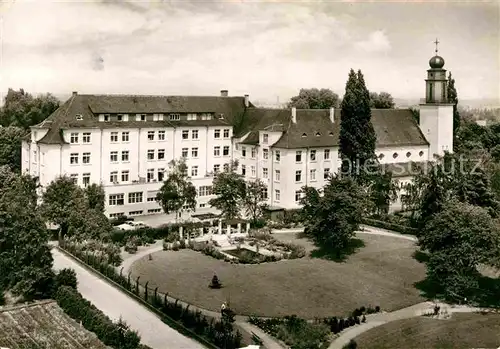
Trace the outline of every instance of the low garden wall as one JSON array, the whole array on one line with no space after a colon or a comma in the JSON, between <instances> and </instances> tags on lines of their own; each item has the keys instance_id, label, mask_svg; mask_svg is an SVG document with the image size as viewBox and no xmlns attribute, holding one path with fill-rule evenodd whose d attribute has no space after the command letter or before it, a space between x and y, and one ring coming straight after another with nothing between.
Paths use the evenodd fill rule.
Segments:
<instances>
[{"instance_id":1,"label":"low garden wall","mask_svg":"<svg viewBox=\"0 0 500 349\"><path fill-rule=\"evenodd\" d=\"M124 276L121 272L117 272L114 266L109 264L100 257L77 249L63 240L58 248L63 252L110 283L114 286L158 315L168 325L184 335L196 340L208 348L217 349L226 345L226 349L235 349L241 347L241 335L238 331L224 332L219 329L225 328L219 320L205 316L199 311L191 310L189 305L183 306L181 302L165 294L158 292L158 288L152 289L148 288L147 283L143 287L139 282L139 277L135 280L131 280L130 274Z\"/></svg>"}]
</instances>

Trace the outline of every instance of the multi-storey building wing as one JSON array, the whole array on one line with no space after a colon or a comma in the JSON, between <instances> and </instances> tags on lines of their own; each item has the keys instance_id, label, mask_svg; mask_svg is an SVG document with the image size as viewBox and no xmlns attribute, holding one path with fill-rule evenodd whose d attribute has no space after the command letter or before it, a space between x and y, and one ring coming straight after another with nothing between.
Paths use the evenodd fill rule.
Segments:
<instances>
[{"instance_id":1,"label":"multi-storey building wing","mask_svg":"<svg viewBox=\"0 0 500 349\"><path fill-rule=\"evenodd\" d=\"M238 123L247 108L251 106L248 97L230 97L222 90L222 97L174 96L130 96L80 95L76 92L53 114L37 126L32 127L31 139L23 144L23 169L38 178L43 188L59 175L69 175L80 185L85 186L91 183L102 183L107 195L106 213L113 216L119 214L135 215L162 212L154 199L163 179L169 162L174 159L185 158L189 176L198 189L199 207L205 207L210 197L213 174L231 160L233 123Z\"/></svg>"},{"instance_id":2,"label":"multi-storey building wing","mask_svg":"<svg viewBox=\"0 0 500 349\"><path fill-rule=\"evenodd\" d=\"M330 174L335 174L340 166L339 140L341 109L315 110L277 109L256 108L249 100L249 96L230 97L225 89L220 96L128 96L82 95L76 93L48 118L39 125L32 127L31 138L22 143L22 166L24 171L38 177L43 188L59 175L69 175L79 184L102 183L106 192L106 213L111 216L120 214L133 215L150 214L162 211L154 199L165 176L164 172L171 160L185 158L188 166L188 174L198 191L198 208L208 207L213 176L232 160L238 160L238 170L247 180L260 179L266 184L266 197L270 206L288 209L299 207L302 186L323 187ZM403 184L412 180L411 162L426 162L453 149L453 106L448 103L446 72L443 58L437 55L431 58L427 72L425 100L420 106L420 120L408 109L372 109L372 121L377 137L376 154L381 164L385 164Z\"/></svg>"}]
</instances>

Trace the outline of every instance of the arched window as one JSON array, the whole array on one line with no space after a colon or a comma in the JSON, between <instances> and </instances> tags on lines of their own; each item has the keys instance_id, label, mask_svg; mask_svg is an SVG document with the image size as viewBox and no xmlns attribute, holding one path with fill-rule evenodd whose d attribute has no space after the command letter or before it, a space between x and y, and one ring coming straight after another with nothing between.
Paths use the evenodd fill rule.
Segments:
<instances>
[{"instance_id":1,"label":"arched window","mask_svg":"<svg viewBox=\"0 0 500 349\"><path fill-rule=\"evenodd\" d=\"M380 153L378 157L379 159L383 159L384 158L384 154L382 153Z\"/></svg>"},{"instance_id":2,"label":"arched window","mask_svg":"<svg viewBox=\"0 0 500 349\"><path fill-rule=\"evenodd\" d=\"M393 155L393 157L394 159L398 157L398 153L396 151Z\"/></svg>"},{"instance_id":3,"label":"arched window","mask_svg":"<svg viewBox=\"0 0 500 349\"><path fill-rule=\"evenodd\" d=\"M408 158L411 156L411 152L407 152L406 155L407 159Z\"/></svg>"},{"instance_id":4,"label":"arched window","mask_svg":"<svg viewBox=\"0 0 500 349\"><path fill-rule=\"evenodd\" d=\"M421 158L424 154L424 152L422 151L421 152L420 150L419 155Z\"/></svg>"}]
</instances>

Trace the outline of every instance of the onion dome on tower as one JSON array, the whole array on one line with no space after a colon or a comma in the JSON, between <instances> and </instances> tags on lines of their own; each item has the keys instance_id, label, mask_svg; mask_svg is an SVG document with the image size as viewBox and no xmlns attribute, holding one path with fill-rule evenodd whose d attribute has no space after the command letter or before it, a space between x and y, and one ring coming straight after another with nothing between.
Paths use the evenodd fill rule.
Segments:
<instances>
[{"instance_id":1,"label":"onion dome on tower","mask_svg":"<svg viewBox=\"0 0 500 349\"><path fill-rule=\"evenodd\" d=\"M430 69L427 70L428 74L426 81L426 104L443 104L448 103L447 89L447 85L448 81L446 75L446 71L447 70L443 69L445 62L443 58L438 55L438 46L439 42L436 38L435 45L436 45L435 54L429 61Z\"/></svg>"},{"instance_id":2,"label":"onion dome on tower","mask_svg":"<svg viewBox=\"0 0 500 349\"><path fill-rule=\"evenodd\" d=\"M432 69L442 69L445 63L444 59L440 56L436 54L436 55L429 60L429 64Z\"/></svg>"}]
</instances>

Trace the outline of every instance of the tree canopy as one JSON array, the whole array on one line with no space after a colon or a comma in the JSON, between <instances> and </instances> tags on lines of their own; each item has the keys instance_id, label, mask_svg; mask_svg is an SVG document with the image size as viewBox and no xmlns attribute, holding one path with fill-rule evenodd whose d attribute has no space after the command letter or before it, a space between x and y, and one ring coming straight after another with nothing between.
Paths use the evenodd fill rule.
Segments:
<instances>
[{"instance_id":1,"label":"tree canopy","mask_svg":"<svg viewBox=\"0 0 500 349\"><path fill-rule=\"evenodd\" d=\"M364 208L364 197L363 192L357 183L350 177L333 176L324 188L321 194L317 189L309 187L303 188L304 195L300 201L304 208L305 228L305 232L314 239L318 245L335 252L339 258L345 252L361 222Z\"/></svg>"},{"instance_id":2,"label":"tree canopy","mask_svg":"<svg viewBox=\"0 0 500 349\"><path fill-rule=\"evenodd\" d=\"M37 199L36 190L37 186L36 179L26 175L22 175L11 172L7 167L0 167L0 289L10 289L15 295L20 295L29 300L49 297L52 291L54 274L52 270L53 259L48 244L49 235L37 205Z\"/></svg>"},{"instance_id":3,"label":"tree canopy","mask_svg":"<svg viewBox=\"0 0 500 349\"><path fill-rule=\"evenodd\" d=\"M295 107L298 109L328 109L332 107L337 108L340 100L338 95L331 90L323 88L322 89L312 88L309 89L302 89L299 91L299 95L292 97L289 103L289 107Z\"/></svg>"},{"instance_id":4,"label":"tree canopy","mask_svg":"<svg viewBox=\"0 0 500 349\"><path fill-rule=\"evenodd\" d=\"M444 204L443 209L429 220L425 226L419 238L419 246L429 253L428 267L427 271L429 280L435 284L448 298L461 299L476 294L479 286L478 282L479 276L478 268L481 264L500 267L500 231L498 221L492 220L486 209L470 204L453 200Z\"/></svg>"},{"instance_id":5,"label":"tree canopy","mask_svg":"<svg viewBox=\"0 0 500 349\"><path fill-rule=\"evenodd\" d=\"M19 91L9 88L4 100L4 105L0 110L0 125L5 126L14 126L29 130L29 127L37 124L44 120L58 108L60 104L58 100L51 94L43 94L35 97L21 89Z\"/></svg>"},{"instance_id":6,"label":"tree canopy","mask_svg":"<svg viewBox=\"0 0 500 349\"><path fill-rule=\"evenodd\" d=\"M21 146L23 138L26 134L26 130L18 127L9 126L0 128L0 166L6 165L10 167L13 171L17 172L21 172Z\"/></svg>"},{"instance_id":7,"label":"tree canopy","mask_svg":"<svg viewBox=\"0 0 500 349\"><path fill-rule=\"evenodd\" d=\"M378 166L375 155L376 134L371 121L370 96L365 84L363 73L359 70L357 74L351 69L349 75L343 100L341 106L341 117L339 141L339 151L341 156L342 164L341 171L342 175L354 176L359 179L363 179L367 173L372 172L374 164Z\"/></svg>"},{"instance_id":8,"label":"tree canopy","mask_svg":"<svg viewBox=\"0 0 500 349\"><path fill-rule=\"evenodd\" d=\"M382 92L378 93L374 92L370 92L370 104L371 108L380 109L393 109L395 106L394 100L392 96L387 92Z\"/></svg>"},{"instance_id":9,"label":"tree canopy","mask_svg":"<svg viewBox=\"0 0 500 349\"><path fill-rule=\"evenodd\" d=\"M196 195L197 197L196 187L191 182L188 177L187 170L187 166L184 159L174 160L169 164L169 171L166 179L156 196L156 200L162 207L163 211L167 214L175 212L176 216L183 211L184 207L194 211L196 208Z\"/></svg>"},{"instance_id":10,"label":"tree canopy","mask_svg":"<svg viewBox=\"0 0 500 349\"><path fill-rule=\"evenodd\" d=\"M458 110L458 96L457 91L455 85L455 80L452 76L452 72L449 72L448 79L447 92L448 98L448 102L453 104L453 134L455 137L460 126L460 114Z\"/></svg>"},{"instance_id":11,"label":"tree canopy","mask_svg":"<svg viewBox=\"0 0 500 349\"><path fill-rule=\"evenodd\" d=\"M267 205L265 201L266 201L264 194L267 187L260 179L257 179L252 181L247 182L245 192L243 198L243 206L246 212L247 217L248 215L255 223L263 214L263 212Z\"/></svg>"},{"instance_id":12,"label":"tree canopy","mask_svg":"<svg viewBox=\"0 0 500 349\"><path fill-rule=\"evenodd\" d=\"M246 191L246 184L243 176L235 172L239 164L234 160L229 166L225 166L223 171L215 174L213 182L212 193L217 196L208 202L211 206L216 208L221 211L224 218L229 220L240 217L242 207Z\"/></svg>"}]
</instances>

